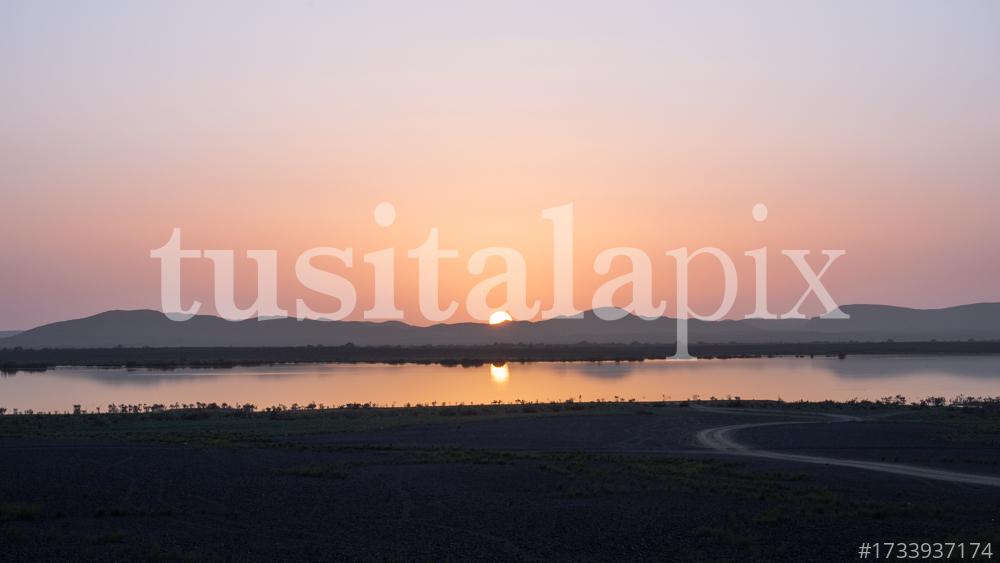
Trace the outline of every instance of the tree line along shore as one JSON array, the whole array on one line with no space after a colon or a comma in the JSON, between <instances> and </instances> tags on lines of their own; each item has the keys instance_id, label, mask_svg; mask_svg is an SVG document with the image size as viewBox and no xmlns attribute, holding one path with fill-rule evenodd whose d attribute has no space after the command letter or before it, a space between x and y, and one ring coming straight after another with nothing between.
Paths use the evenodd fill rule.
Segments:
<instances>
[{"instance_id":1,"label":"tree line along shore","mask_svg":"<svg viewBox=\"0 0 1000 563\"><path fill-rule=\"evenodd\" d=\"M349 344L338 346L262 347L174 347L43 349L10 348L0 349L0 371L6 374L46 370L57 366L162 369L187 368L224 368L276 364L309 363L344 363L431 364L472 367L493 363L515 362L614 361L639 361L669 358L675 352L672 345L634 343L628 344L598 344L582 342L568 345L501 344L486 346L359 346ZM785 356L832 356L842 358L852 355L937 355L1000 354L1000 341L922 342L833 342L746 344L738 343L691 343L690 350L693 355L707 359L753 358Z\"/></svg>"}]
</instances>

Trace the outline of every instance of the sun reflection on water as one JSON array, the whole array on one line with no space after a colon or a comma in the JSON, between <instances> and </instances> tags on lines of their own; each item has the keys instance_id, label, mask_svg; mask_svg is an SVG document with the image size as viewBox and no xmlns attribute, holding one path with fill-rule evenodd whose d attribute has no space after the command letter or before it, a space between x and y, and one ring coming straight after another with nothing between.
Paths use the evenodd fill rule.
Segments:
<instances>
[{"instance_id":1,"label":"sun reflection on water","mask_svg":"<svg viewBox=\"0 0 1000 563\"><path fill-rule=\"evenodd\" d=\"M499 384L506 383L510 376L508 363L499 364L490 364L490 376L493 382Z\"/></svg>"}]
</instances>

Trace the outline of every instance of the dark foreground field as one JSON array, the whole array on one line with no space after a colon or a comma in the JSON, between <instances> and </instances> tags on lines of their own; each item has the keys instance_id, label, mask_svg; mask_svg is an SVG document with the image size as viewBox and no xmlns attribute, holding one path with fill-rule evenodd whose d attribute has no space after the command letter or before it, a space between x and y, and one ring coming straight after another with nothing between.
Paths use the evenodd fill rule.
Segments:
<instances>
[{"instance_id":1,"label":"dark foreground field","mask_svg":"<svg viewBox=\"0 0 1000 563\"><path fill-rule=\"evenodd\" d=\"M860 542L991 542L1000 550L1000 488L825 465L749 457L707 449L696 436L702 430L730 425L802 420L804 411L860 416L864 421L755 426L730 435L759 450L937 468L956 473L1000 477L1000 413L981 409L754 404L739 409L720 404L564 404L396 409L348 409L250 414L209 410L140 414L0 417L0 561L207 561L678 560L855 561Z\"/></svg>"}]
</instances>

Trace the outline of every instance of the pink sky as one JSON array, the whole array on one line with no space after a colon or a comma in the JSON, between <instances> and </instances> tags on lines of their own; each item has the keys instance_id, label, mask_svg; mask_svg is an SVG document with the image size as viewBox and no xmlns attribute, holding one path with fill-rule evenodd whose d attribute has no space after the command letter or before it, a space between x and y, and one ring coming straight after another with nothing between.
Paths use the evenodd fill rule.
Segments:
<instances>
[{"instance_id":1,"label":"pink sky","mask_svg":"<svg viewBox=\"0 0 1000 563\"><path fill-rule=\"evenodd\" d=\"M718 246L731 253L740 268L741 290L734 317L752 310L751 262L741 253L764 245L772 250L771 300L776 313L788 309L805 287L795 270L775 254L781 249L846 249L824 280L838 302L934 307L999 299L1000 248L995 225L1000 202L1000 77L997 3L847 2L821 9L781 1L749 6L691 4L664 8L643 3L599 6L517 3L488 8L455 3L320 6L304 3L163 4L12 2L0 5L0 242L0 329L17 329L117 308L159 308L159 263L148 256L179 226L190 248L278 249L281 304L290 309L299 296L320 307L325 301L298 285L292 270L298 253L315 246L353 247L357 266L343 272L359 289L358 314L370 304L371 273L359 255L390 246L398 250L397 302L409 315L416 313L415 263L404 256L437 226L443 247L459 249L461 258L442 268L442 297L463 300L467 289L484 277L466 273L466 259L479 247L509 245L528 259L529 292L545 306L551 301L551 238L542 209L572 202L576 210L577 307L588 308L593 289L610 277L592 273L595 254L614 245L644 248L654 259L656 294L673 305L673 265L663 252L680 247ZM692 301L698 310L712 310L722 291L716 267L708 262L693 273ZM212 305L208 264L191 263L184 296ZM382 200L396 205L397 223L386 229L375 226L371 210ZM239 270L239 296L251 301L256 277L245 261ZM759 201L771 210L766 223L753 222L750 210Z\"/></svg>"}]
</instances>

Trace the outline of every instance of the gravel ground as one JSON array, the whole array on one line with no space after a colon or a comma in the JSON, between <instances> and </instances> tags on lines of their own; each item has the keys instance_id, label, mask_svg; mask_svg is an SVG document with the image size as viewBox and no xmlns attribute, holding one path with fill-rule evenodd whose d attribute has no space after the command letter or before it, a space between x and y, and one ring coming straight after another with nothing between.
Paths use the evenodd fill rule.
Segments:
<instances>
[{"instance_id":1,"label":"gravel ground","mask_svg":"<svg viewBox=\"0 0 1000 563\"><path fill-rule=\"evenodd\" d=\"M683 408L654 408L637 405L615 413L564 413L557 416L474 420L458 417L450 421L377 430L292 435L263 444L213 447L88 438L0 437L0 559L7 561L236 561L681 560L852 561L862 541L983 541L997 538L997 505L1000 489L934 482L842 468L729 458L697 448L693 436L700 429L753 420L753 413L703 413ZM822 455L944 465L953 470L997 474L998 449L987 441L955 442L947 420L910 420L900 417L872 423L816 424L751 429L739 438L760 448L818 452Z\"/></svg>"}]
</instances>

